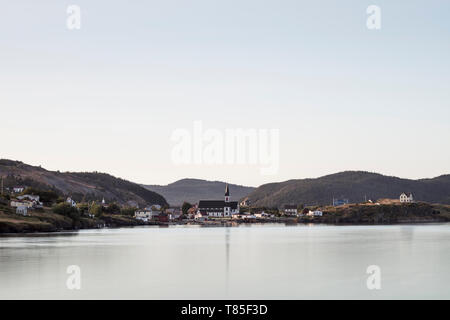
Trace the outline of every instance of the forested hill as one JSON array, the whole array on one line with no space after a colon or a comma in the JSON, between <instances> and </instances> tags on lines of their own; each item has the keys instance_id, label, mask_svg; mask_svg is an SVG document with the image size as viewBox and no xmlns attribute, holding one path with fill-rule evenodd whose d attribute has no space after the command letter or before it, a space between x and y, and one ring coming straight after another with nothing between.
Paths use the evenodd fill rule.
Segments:
<instances>
[{"instance_id":1,"label":"forested hill","mask_svg":"<svg viewBox=\"0 0 450 320\"><path fill-rule=\"evenodd\" d=\"M256 206L280 207L286 204L311 204L324 205L331 204L333 198L345 198L352 202L361 202L366 199L393 198L398 198L402 192L412 192L416 200L437 203L450 204L450 175L443 175L435 178L414 180L382 175L381 174L359 171L348 171L311 179L303 179L293 180L277 183L271 183L262 185L253 191L249 196L251 203Z\"/></svg>"},{"instance_id":2,"label":"forested hill","mask_svg":"<svg viewBox=\"0 0 450 320\"><path fill-rule=\"evenodd\" d=\"M53 190L64 196L70 196L77 201L103 200L103 198L108 202L117 202L121 204L131 204L135 203L143 206L149 204L154 204L167 205L165 198L161 195L155 192L148 190L137 184L105 173L93 172L68 172L50 171L37 166L31 166L19 161L0 159L0 174L4 179L4 183L5 187L24 186Z\"/></svg>"}]
</instances>

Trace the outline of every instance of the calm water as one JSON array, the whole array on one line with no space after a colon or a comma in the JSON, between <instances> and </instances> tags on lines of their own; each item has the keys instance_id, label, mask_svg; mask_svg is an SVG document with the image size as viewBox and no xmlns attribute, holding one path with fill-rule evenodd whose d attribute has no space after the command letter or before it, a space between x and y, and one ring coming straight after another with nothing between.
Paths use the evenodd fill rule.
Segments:
<instances>
[{"instance_id":1,"label":"calm water","mask_svg":"<svg viewBox=\"0 0 450 320\"><path fill-rule=\"evenodd\" d=\"M57 235L0 238L0 298L67 299L259 299L273 299L356 298L360 299L399 298L450 298L450 224L427 225L363 226L251 225L229 228L174 227L166 228L150 227L84 231ZM70 265L78 265L81 269L81 290L68 290L66 286L67 275L66 268ZM368 265L378 265L381 269L381 290L368 290L366 284Z\"/></svg>"}]
</instances>

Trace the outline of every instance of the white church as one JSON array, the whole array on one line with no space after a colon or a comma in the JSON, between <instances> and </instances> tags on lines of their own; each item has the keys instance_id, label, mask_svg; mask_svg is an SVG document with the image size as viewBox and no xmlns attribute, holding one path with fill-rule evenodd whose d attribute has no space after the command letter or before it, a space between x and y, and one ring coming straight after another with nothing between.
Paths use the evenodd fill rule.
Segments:
<instances>
[{"instance_id":1,"label":"white church","mask_svg":"<svg viewBox=\"0 0 450 320\"><path fill-rule=\"evenodd\" d=\"M229 187L227 183L225 190L225 196L224 200L200 200L198 205L197 214L201 214L202 216L215 217L229 217L233 214L239 213L239 203L236 201L230 201L230 196Z\"/></svg>"}]
</instances>

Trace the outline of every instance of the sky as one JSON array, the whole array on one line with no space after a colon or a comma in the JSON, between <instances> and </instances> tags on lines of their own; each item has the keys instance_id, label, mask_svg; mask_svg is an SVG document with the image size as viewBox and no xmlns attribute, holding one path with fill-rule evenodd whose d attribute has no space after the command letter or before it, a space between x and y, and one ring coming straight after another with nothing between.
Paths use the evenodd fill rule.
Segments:
<instances>
[{"instance_id":1,"label":"sky","mask_svg":"<svg viewBox=\"0 0 450 320\"><path fill-rule=\"evenodd\" d=\"M439 176L450 172L450 1L432 1L325 0L320 1L280 0L182 0L149 1L57 0L0 0L0 158L15 159L52 170L69 171L100 171L143 184L167 184L182 178L200 178L253 186L290 179L317 177L345 170L361 170L414 179ZM276 132L279 138L270 146L273 171L263 173L264 164L259 152L256 162L209 163L204 155L208 143L221 141L227 131L239 129ZM200 140L202 158L196 162L190 157L183 164L174 160L174 150L181 145L194 147ZM377 5L381 10L381 29L367 29L368 5ZM68 5L80 7L81 29L68 29ZM195 127L200 122L205 134L195 138ZM263 136L258 136L257 153L262 150ZM175 132L184 132L183 140L174 140Z\"/></svg>"}]
</instances>

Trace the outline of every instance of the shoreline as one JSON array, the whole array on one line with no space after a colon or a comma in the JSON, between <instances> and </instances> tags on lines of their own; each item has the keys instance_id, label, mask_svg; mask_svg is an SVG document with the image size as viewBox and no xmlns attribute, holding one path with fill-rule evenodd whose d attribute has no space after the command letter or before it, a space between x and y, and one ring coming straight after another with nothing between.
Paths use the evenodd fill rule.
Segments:
<instances>
[{"instance_id":1,"label":"shoreline","mask_svg":"<svg viewBox=\"0 0 450 320\"><path fill-rule=\"evenodd\" d=\"M0 233L0 238L30 236L36 236L73 234L83 230L100 230L123 229L132 229L138 227L168 227L166 228L177 226L196 226L209 228L216 227L238 227L242 225L253 225L278 224L287 226L302 225L310 225L343 226L379 226L412 225L423 224L421 225L432 224L442 224L449 223L450 221L444 219L404 220L396 222L384 223L332 223L317 221L297 221L297 218L289 218L285 219L274 219L263 221L254 220L252 221L238 221L234 220L214 221L197 221L175 222L160 222L146 223L134 225L108 226L96 228L63 229L52 231L19 232Z\"/></svg>"},{"instance_id":2,"label":"shoreline","mask_svg":"<svg viewBox=\"0 0 450 320\"><path fill-rule=\"evenodd\" d=\"M9 234L24 234L57 233L81 230L89 230L109 228L118 228L140 226L156 226L165 227L181 225L195 225L203 227L219 227L223 226L230 227L249 224L257 224L278 223L287 225L306 224L322 224L339 226L352 225L359 225L363 226L376 225L421 224L450 222L450 205L419 203L412 203L403 205L393 204L374 205L354 204L337 207L324 208L322 216L308 216L302 215L297 217L287 216L251 218L247 217L233 218L218 218L210 217L204 220L186 219L181 220L163 221L154 220L146 222L137 219L131 215L111 214L105 213L95 217L82 216L74 218L49 211L35 212L31 215L25 216L10 213L0 212L0 235Z\"/></svg>"}]
</instances>

